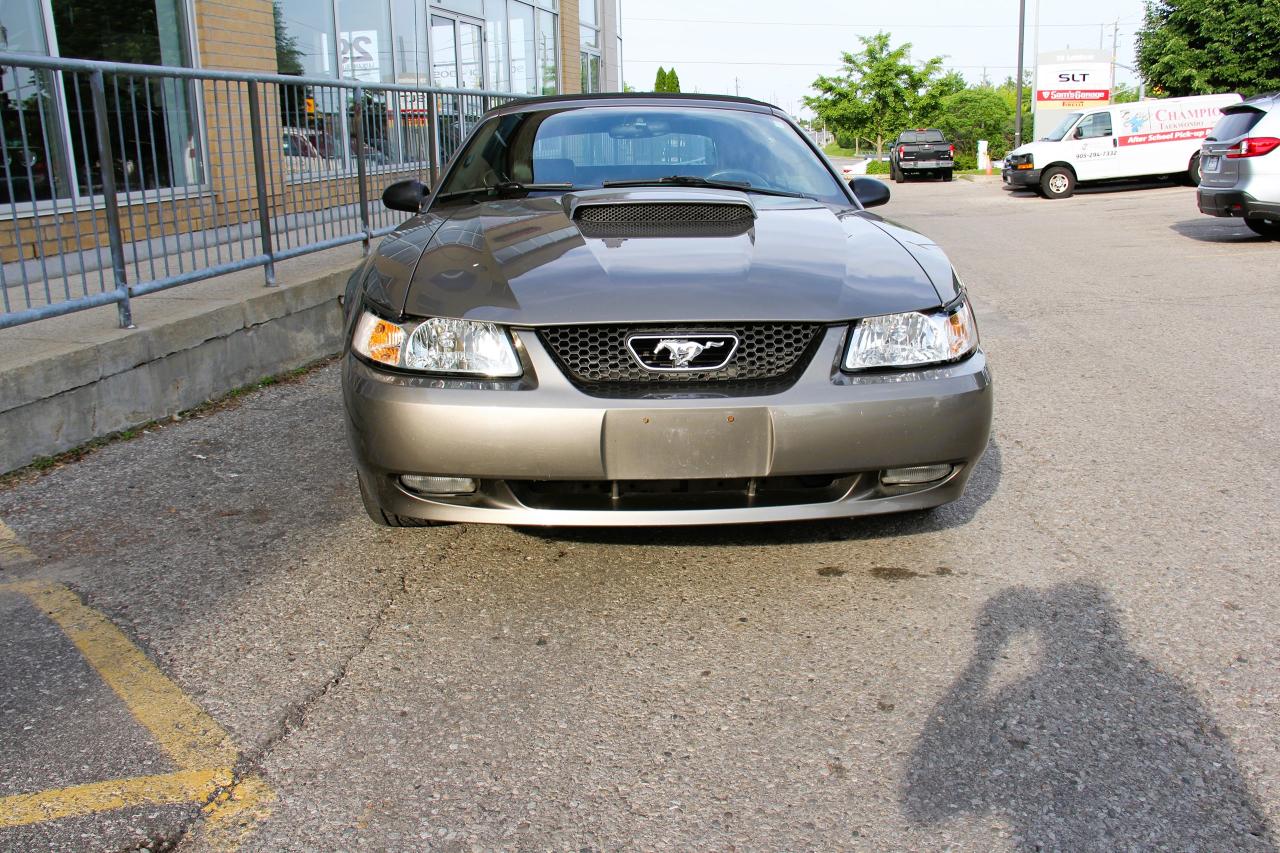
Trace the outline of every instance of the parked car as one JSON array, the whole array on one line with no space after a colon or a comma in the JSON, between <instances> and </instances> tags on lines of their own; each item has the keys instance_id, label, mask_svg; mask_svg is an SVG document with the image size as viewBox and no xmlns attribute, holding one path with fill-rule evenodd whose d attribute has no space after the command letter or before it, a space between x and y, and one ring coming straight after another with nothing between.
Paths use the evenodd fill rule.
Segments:
<instances>
[{"instance_id":1,"label":"parked car","mask_svg":"<svg viewBox=\"0 0 1280 853\"><path fill-rule=\"evenodd\" d=\"M958 498L988 444L993 388L967 294L951 264L935 243L866 211L889 200L889 185L865 176L846 183L784 111L748 99L685 95L585 95L517 100L488 113L469 136L433 193L414 179L386 187L383 203L411 214L354 273L347 288L342 390L364 508L377 524L405 527L447 521L550 525L674 525L832 518L930 508Z\"/></svg>"},{"instance_id":2,"label":"parked car","mask_svg":"<svg viewBox=\"0 0 1280 853\"><path fill-rule=\"evenodd\" d=\"M892 146L890 153L890 174L894 181L900 183L914 175L937 175L944 181L952 181L954 162L954 145L948 141L940 130L928 129L917 129L902 132Z\"/></svg>"},{"instance_id":3,"label":"parked car","mask_svg":"<svg viewBox=\"0 0 1280 853\"><path fill-rule=\"evenodd\" d=\"M1079 183L1149 176L1177 175L1193 186L1200 182L1200 143L1220 116L1221 110L1241 101L1239 94L1218 94L1118 104L1067 114L1047 137L1021 146L1008 154L1002 174L1003 181L1010 186L1031 188L1048 199L1070 198Z\"/></svg>"},{"instance_id":4,"label":"parked car","mask_svg":"<svg viewBox=\"0 0 1280 853\"><path fill-rule=\"evenodd\" d=\"M1280 240L1280 92L1253 98L1228 107L1206 139L1201 150L1201 182L1197 194L1199 210L1208 215L1242 217L1246 226L1260 235Z\"/></svg>"}]
</instances>

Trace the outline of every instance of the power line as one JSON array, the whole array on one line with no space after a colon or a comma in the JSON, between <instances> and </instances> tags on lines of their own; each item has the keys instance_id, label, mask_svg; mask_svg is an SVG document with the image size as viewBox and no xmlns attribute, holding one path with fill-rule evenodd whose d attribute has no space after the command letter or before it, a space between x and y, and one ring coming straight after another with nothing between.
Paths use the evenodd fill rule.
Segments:
<instances>
[{"instance_id":1,"label":"power line","mask_svg":"<svg viewBox=\"0 0 1280 853\"><path fill-rule=\"evenodd\" d=\"M627 16L625 22L640 22L725 25L788 27L817 27L825 29L838 28L871 29L903 29L907 28L970 29L1017 28L1017 24L972 24L880 23L876 24L866 23L851 24L818 22L733 20L719 19L649 18ZM1042 23L1040 27L1069 28L1090 28L1109 25L1114 22L1098 22L1096 23ZM1138 23L1137 21L1120 21L1119 23L1126 26Z\"/></svg>"},{"instance_id":2,"label":"power line","mask_svg":"<svg viewBox=\"0 0 1280 853\"><path fill-rule=\"evenodd\" d=\"M837 67L841 64L837 62L814 63L804 62L741 61L723 60L686 60L678 59L650 60L631 58L627 58L626 63L635 63L683 65L694 64L729 65L789 66L794 67ZM944 63L944 68L1015 68L1015 65L985 64L978 64L964 65Z\"/></svg>"}]
</instances>

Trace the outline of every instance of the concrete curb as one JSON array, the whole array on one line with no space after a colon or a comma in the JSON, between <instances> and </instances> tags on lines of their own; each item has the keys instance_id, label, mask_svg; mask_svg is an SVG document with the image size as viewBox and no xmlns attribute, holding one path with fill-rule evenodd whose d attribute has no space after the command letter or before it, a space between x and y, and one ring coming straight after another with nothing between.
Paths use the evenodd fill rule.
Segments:
<instances>
[{"instance_id":1,"label":"concrete curb","mask_svg":"<svg viewBox=\"0 0 1280 853\"><path fill-rule=\"evenodd\" d=\"M349 262L272 289L256 286L244 298L58 353L17 364L0 365L0 431L6 438L0 446L0 472L12 471L38 458L69 450L93 439L171 415L258 380L335 353L340 349L342 317L338 299L354 266Z\"/></svg>"}]
</instances>

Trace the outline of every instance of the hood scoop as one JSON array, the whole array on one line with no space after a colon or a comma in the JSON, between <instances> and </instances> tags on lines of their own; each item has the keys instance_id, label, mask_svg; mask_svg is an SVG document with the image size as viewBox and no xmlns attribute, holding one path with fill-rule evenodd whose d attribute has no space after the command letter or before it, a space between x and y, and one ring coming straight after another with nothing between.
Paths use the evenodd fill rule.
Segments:
<instances>
[{"instance_id":1,"label":"hood scoop","mask_svg":"<svg viewBox=\"0 0 1280 853\"><path fill-rule=\"evenodd\" d=\"M735 236L746 233L755 222L755 210L746 202L694 200L684 201L659 201L612 201L605 203L582 202L574 208L573 217L584 237L593 238L696 237Z\"/></svg>"}]
</instances>

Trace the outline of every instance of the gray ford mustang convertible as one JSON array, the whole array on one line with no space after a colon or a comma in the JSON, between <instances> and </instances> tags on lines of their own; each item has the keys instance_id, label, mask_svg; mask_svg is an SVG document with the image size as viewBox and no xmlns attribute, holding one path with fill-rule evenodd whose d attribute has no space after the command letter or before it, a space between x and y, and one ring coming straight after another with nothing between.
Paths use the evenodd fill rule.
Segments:
<instances>
[{"instance_id":1,"label":"gray ford mustang convertible","mask_svg":"<svg viewBox=\"0 0 1280 853\"><path fill-rule=\"evenodd\" d=\"M486 114L457 153L434 192L413 180L388 186L383 203L412 214L357 271L348 286L343 388L361 495L375 523L398 526L460 521L542 525L677 525L832 518L930 508L957 499L987 444L992 412L992 384L967 296L949 260L931 240L864 211L889 199L887 185L867 177L846 184L784 112L764 103L726 96L556 96L514 102Z\"/></svg>"}]
</instances>

